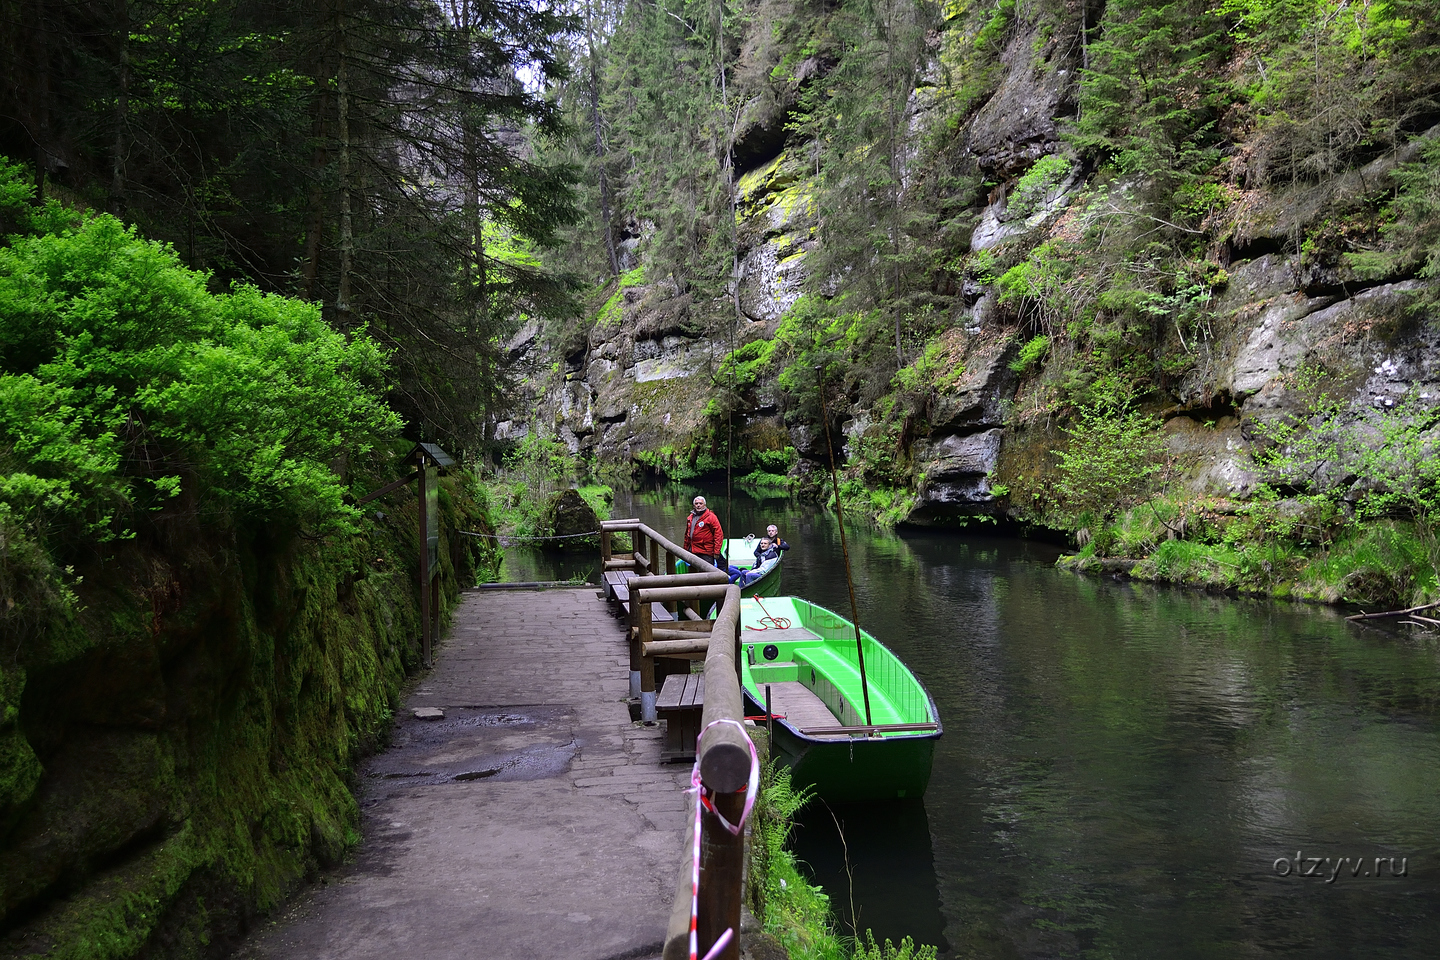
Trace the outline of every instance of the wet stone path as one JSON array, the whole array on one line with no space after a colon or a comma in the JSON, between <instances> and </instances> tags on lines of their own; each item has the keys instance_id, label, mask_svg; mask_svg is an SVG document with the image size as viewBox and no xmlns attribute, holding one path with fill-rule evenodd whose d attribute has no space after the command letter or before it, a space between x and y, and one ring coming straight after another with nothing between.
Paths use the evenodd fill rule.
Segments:
<instances>
[{"instance_id":1,"label":"wet stone path","mask_svg":"<svg viewBox=\"0 0 1440 960\"><path fill-rule=\"evenodd\" d=\"M436 667L411 691L389 748L362 769L363 841L354 860L306 892L282 915L255 931L236 954L237 960L404 960L514 960L646 958L660 955L683 835L688 765L660 763L661 729L632 724L626 703L628 660L622 626L588 588L474 592L464 597L447 639L437 648ZM443 720L414 719L420 708L441 708Z\"/></svg>"}]
</instances>

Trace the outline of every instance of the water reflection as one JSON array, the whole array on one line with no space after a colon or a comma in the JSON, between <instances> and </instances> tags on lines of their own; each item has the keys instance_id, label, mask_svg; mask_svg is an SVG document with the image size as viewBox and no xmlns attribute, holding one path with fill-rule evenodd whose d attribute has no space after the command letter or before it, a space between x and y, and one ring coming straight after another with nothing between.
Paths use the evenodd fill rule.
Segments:
<instances>
[{"instance_id":1,"label":"water reflection","mask_svg":"<svg viewBox=\"0 0 1440 960\"><path fill-rule=\"evenodd\" d=\"M859 925L896 940L907 932L955 957L1224 957L1278 954L1338 958L1378 949L1415 957L1440 952L1440 648L1432 641L1349 625L1334 611L1074 577L1053 570L1054 550L1045 545L952 532L878 532L856 525L848 535L862 623L904 659L932 692L946 725L926 800L889 811L834 811L845 827L842 847L829 811L811 808L802 815L797 847L847 919L852 892ZM844 612L849 602L834 518L786 501L725 500L723 490L703 488L732 536L776 522L793 548L785 559L783 590ZM617 515L638 516L678 540L693 487L617 496ZM1347 862L1345 876L1277 877L1275 860L1297 856ZM1407 858L1407 877L1349 876L1356 860L1370 870L1376 856Z\"/></svg>"}]
</instances>

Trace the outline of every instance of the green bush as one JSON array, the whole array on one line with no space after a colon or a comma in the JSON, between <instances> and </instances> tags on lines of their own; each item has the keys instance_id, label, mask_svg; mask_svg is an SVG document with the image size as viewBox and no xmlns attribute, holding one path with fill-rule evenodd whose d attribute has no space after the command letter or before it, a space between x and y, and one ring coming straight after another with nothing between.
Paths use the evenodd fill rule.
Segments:
<instances>
[{"instance_id":1,"label":"green bush","mask_svg":"<svg viewBox=\"0 0 1440 960\"><path fill-rule=\"evenodd\" d=\"M1013 219L1023 219L1042 209L1049 193L1059 187L1070 175L1073 165L1071 158L1058 154L1049 154L1039 159L1019 180L1009 199L1007 213Z\"/></svg>"},{"instance_id":2,"label":"green bush","mask_svg":"<svg viewBox=\"0 0 1440 960\"><path fill-rule=\"evenodd\" d=\"M1009 368L1016 373L1023 374L1038 365L1050 348L1050 338L1044 335L1039 335L1026 342L1021 348L1017 355L1009 364Z\"/></svg>"},{"instance_id":3,"label":"green bush","mask_svg":"<svg viewBox=\"0 0 1440 960\"><path fill-rule=\"evenodd\" d=\"M368 452L378 440L398 432L399 421L380 400L386 359L374 342L362 335L348 340L323 323L318 306L240 286L222 295L208 291L209 277L182 266L171 248L145 240L110 215L83 215L53 207L24 221L0 253L0 513L53 546L130 536L137 511L162 508L182 492L196 508L259 520L283 520L323 532L351 529L359 511L344 502L345 482L333 466ZM14 166L0 169L0 207L17 194Z\"/></svg>"}]
</instances>

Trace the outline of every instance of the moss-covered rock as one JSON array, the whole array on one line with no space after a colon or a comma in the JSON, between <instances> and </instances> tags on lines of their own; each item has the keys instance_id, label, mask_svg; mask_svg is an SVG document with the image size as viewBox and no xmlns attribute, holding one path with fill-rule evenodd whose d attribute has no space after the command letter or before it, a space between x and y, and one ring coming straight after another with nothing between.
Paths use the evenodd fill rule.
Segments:
<instances>
[{"instance_id":1,"label":"moss-covered rock","mask_svg":"<svg viewBox=\"0 0 1440 960\"><path fill-rule=\"evenodd\" d=\"M384 740L404 678L420 666L414 492L407 487L383 499L359 535L309 541L297 530L204 524L177 511L81 572L79 629L36 629L0 675L0 919L6 932L0 954L87 958L218 956L255 915L276 907L311 871L339 861L357 840L358 809L349 784L354 760ZM447 611L484 561L485 541L453 536L454 529L490 529L460 478L442 480L441 601Z\"/></svg>"}]
</instances>

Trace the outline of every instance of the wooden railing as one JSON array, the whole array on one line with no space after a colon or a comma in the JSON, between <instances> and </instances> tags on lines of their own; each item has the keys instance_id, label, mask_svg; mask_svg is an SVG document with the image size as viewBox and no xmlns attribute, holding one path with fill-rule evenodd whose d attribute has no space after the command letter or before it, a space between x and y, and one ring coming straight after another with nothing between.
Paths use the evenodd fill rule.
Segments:
<instances>
[{"instance_id":1,"label":"wooden railing","mask_svg":"<svg viewBox=\"0 0 1440 960\"><path fill-rule=\"evenodd\" d=\"M704 658L705 688L697 762L701 787L717 812L732 823L741 823L755 750L743 727L744 714L740 680L740 587L729 583L725 573L678 546L637 520L603 522L601 536L604 571L635 571L628 585L630 602L631 693L641 697L643 718L647 692L650 720L654 718L654 659L660 657ZM745 852L744 831L733 836L710 809L702 808L696 926L699 955L703 957L728 929L732 933L718 960L738 960L740 915ZM664 960L683 960L689 953L696 795L692 792L680 870L664 948ZM629 557L613 557L611 534L624 529L635 539ZM661 604L673 618L660 628L654 625L652 604ZM696 573L675 575L675 559L683 559Z\"/></svg>"},{"instance_id":2,"label":"wooden railing","mask_svg":"<svg viewBox=\"0 0 1440 960\"><path fill-rule=\"evenodd\" d=\"M607 590L622 589L628 594L630 657L630 696L640 701L642 722L657 722L655 657L701 659L705 654L714 623L708 612L723 598L728 577L725 572L672 542L639 520L610 520L601 523L602 574L627 573L632 575L623 587L607 584ZM632 538L631 551L616 557L613 548L613 533L624 531ZM657 629L653 604L658 604L668 616ZM676 560L684 560L694 572L676 575Z\"/></svg>"}]
</instances>

